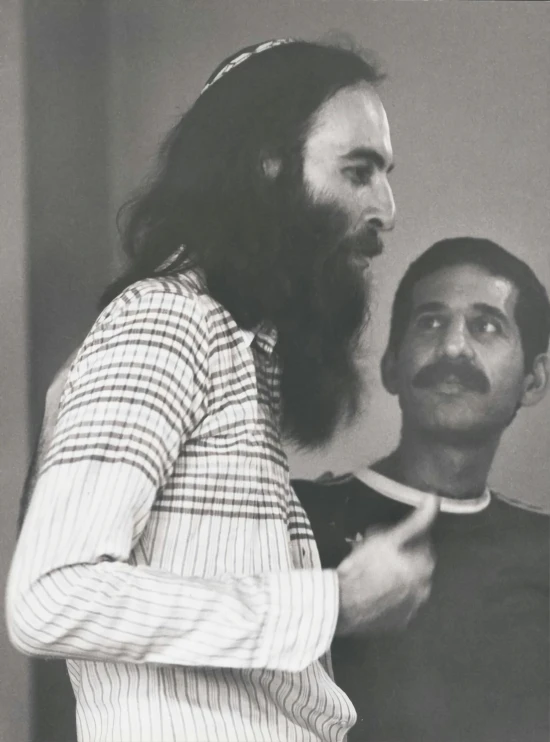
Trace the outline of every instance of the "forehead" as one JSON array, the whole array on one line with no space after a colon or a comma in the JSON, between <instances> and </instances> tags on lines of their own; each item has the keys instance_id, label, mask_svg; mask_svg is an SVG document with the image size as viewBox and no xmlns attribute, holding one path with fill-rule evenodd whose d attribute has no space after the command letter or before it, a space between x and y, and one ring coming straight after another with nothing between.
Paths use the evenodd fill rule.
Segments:
<instances>
[{"instance_id":1,"label":"forehead","mask_svg":"<svg viewBox=\"0 0 550 742\"><path fill-rule=\"evenodd\" d=\"M324 103L314 117L305 146L305 155L316 156L314 154L344 156L356 148L371 148L377 150L386 161L390 162L393 156L392 151L389 126L385 110L378 95L370 85L363 82L354 86L342 89Z\"/></svg>"},{"instance_id":2,"label":"forehead","mask_svg":"<svg viewBox=\"0 0 550 742\"><path fill-rule=\"evenodd\" d=\"M412 311L428 303L435 303L440 304L450 309L463 310L479 305L487 305L498 309L513 319L518 292L514 284L506 278L493 275L481 267L474 265L460 265L440 269L417 282L413 290L412 299Z\"/></svg>"}]
</instances>

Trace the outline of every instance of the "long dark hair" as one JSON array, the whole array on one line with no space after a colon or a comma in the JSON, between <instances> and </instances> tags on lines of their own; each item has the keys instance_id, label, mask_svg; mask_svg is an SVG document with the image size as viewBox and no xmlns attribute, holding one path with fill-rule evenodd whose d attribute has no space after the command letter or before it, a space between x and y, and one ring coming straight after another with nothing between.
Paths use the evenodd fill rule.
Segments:
<instances>
[{"instance_id":1,"label":"long dark hair","mask_svg":"<svg viewBox=\"0 0 550 742\"><path fill-rule=\"evenodd\" d=\"M163 273L200 268L211 296L223 305L242 328L251 329L263 322L272 323L280 334L277 349L283 368L281 386L284 429L295 442L310 445L326 442L343 417L353 417L361 389L353 358L357 336L369 307L363 276L349 269L349 246L339 240L342 224L336 209L311 208L303 190L302 149L314 115L325 101L343 88L364 82L374 85L384 78L377 65L363 53L333 45L294 41L253 54L207 88L169 134L161 148L158 169L144 189L125 205L121 213L123 247L130 260L129 270L104 293L104 305L132 282ZM282 166L276 178L267 177L262 164L274 157Z\"/></svg>"},{"instance_id":2,"label":"long dark hair","mask_svg":"<svg viewBox=\"0 0 550 742\"><path fill-rule=\"evenodd\" d=\"M375 62L364 52L318 43L296 41L255 54L222 77L203 93L167 136L160 149L157 170L144 188L123 206L119 214L123 249L129 259L129 269L107 289L102 298L104 306L129 284L158 272L161 265L180 247L185 246L169 270L199 266L205 273L209 289L243 327L251 327L263 319L265 282L255 272L265 273L272 278L279 238L265 212L272 209L270 184L261 170L261 158L267 155L279 156L286 167L298 160L312 116L324 102L342 88L363 81L376 85L384 77Z\"/></svg>"}]
</instances>

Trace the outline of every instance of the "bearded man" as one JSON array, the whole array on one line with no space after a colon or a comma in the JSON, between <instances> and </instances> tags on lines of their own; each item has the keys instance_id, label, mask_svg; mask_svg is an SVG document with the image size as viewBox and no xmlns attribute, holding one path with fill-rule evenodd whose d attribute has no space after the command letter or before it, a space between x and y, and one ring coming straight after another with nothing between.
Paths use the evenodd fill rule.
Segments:
<instances>
[{"instance_id":1,"label":"bearded man","mask_svg":"<svg viewBox=\"0 0 550 742\"><path fill-rule=\"evenodd\" d=\"M327 652L334 636L404 625L428 595L433 562L423 534L436 515L436 498L424 504L405 522L369 537L336 569L322 569L308 520L290 486L282 435L308 447L327 441L339 423L354 416L362 388L354 351L369 310L365 269L382 248L379 233L394 226L394 202L388 178L393 159L387 117L374 86L382 79L375 65L348 49L280 39L242 50L216 69L197 100L164 141L156 175L126 209L124 244L131 261L128 273L105 294L105 306L67 373L53 435L45 454L13 562L7 596L9 630L14 646L31 655L66 658L76 698L78 737L81 742L200 740L254 742L265 739L342 741L356 718L352 704L333 682Z\"/></svg>"}]
</instances>

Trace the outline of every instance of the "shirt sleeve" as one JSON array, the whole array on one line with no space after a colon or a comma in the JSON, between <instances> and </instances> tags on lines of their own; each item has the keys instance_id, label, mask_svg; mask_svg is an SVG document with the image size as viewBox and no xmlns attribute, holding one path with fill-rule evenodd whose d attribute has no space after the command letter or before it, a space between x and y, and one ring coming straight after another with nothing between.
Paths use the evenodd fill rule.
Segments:
<instances>
[{"instance_id":1,"label":"shirt sleeve","mask_svg":"<svg viewBox=\"0 0 550 742\"><path fill-rule=\"evenodd\" d=\"M335 571L300 570L245 576L227 575L214 579L188 577L132 562L132 552L146 525L158 491L168 479L177 456L208 407L209 318L198 299L160 290L139 293L136 289L117 299L91 330L68 376L51 444L44 460L10 570L6 603L8 628L12 642L21 651L31 655L140 663L301 670L328 650L335 630L338 611L338 585Z\"/></svg>"},{"instance_id":2,"label":"shirt sleeve","mask_svg":"<svg viewBox=\"0 0 550 742\"><path fill-rule=\"evenodd\" d=\"M18 530L20 530L29 505L31 495L35 488L40 467L52 437L58 412L60 399L67 377L70 368L77 353L73 353L56 374L46 394L44 413L38 440L31 459L23 488L23 493L21 498L18 525Z\"/></svg>"}]
</instances>

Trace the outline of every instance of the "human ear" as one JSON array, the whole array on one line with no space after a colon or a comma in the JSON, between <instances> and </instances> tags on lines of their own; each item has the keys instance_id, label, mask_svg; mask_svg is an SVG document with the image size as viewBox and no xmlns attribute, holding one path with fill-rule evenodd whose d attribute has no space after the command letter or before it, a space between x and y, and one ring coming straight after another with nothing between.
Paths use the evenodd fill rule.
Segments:
<instances>
[{"instance_id":1,"label":"human ear","mask_svg":"<svg viewBox=\"0 0 550 742\"><path fill-rule=\"evenodd\" d=\"M279 174L281 170L282 164L280 158L264 154L260 157L260 165L263 175L270 180L274 180Z\"/></svg>"},{"instance_id":2,"label":"human ear","mask_svg":"<svg viewBox=\"0 0 550 742\"><path fill-rule=\"evenodd\" d=\"M523 393L520 405L526 407L535 405L542 400L545 395L548 384L549 374L549 360L547 354L541 352L534 360L531 371L526 374L523 385Z\"/></svg>"},{"instance_id":3,"label":"human ear","mask_svg":"<svg viewBox=\"0 0 550 742\"><path fill-rule=\"evenodd\" d=\"M397 360L395 351L387 348L381 360L381 376L384 387L389 394L393 395L397 395Z\"/></svg>"}]
</instances>

